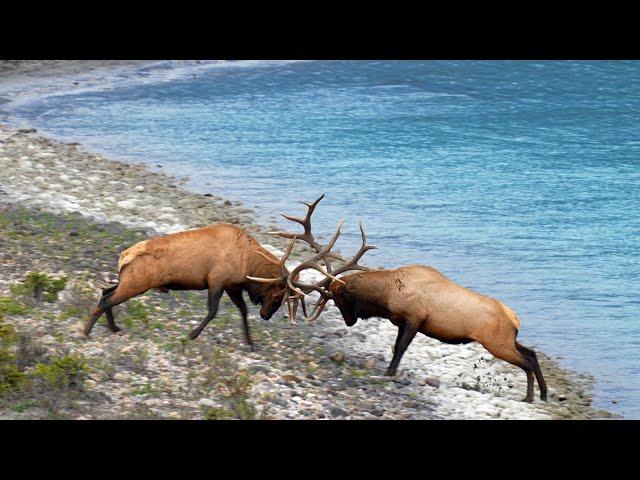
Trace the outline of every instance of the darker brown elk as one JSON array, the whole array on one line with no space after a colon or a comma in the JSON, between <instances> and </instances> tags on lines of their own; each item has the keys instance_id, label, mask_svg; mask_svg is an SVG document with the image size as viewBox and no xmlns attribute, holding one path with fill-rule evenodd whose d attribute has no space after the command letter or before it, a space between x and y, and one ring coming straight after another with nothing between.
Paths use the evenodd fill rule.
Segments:
<instances>
[{"instance_id":1,"label":"darker brown elk","mask_svg":"<svg viewBox=\"0 0 640 480\"><path fill-rule=\"evenodd\" d=\"M301 298L312 291L317 291L321 296L308 320L316 320L329 300L333 300L340 311L347 326L352 326L361 318L379 317L388 319L398 328L393 357L386 374L395 375L403 354L418 332L446 343L461 344L477 341L496 357L522 368L527 375L527 394L523 401L532 402L535 376L537 380L542 401L547 399L547 388L535 352L515 341L521 324L518 317L511 309L499 301L479 294L454 283L435 269L427 266L415 265L386 270L370 270L356 263L366 252L374 247L367 244L364 230L360 224L362 244L359 250L351 260L337 269L332 269L330 259L337 257L330 252L340 233L340 226L326 247L315 246L316 255L294 269L287 280L290 287ZM299 273L308 268L314 269L328 276L323 281L313 284L306 284L297 280ZM338 278L336 276L349 270L366 270ZM298 237L310 236L310 222L302 223L305 228L305 235ZM286 232L279 232L283 236L294 236Z\"/></svg>"},{"instance_id":2,"label":"darker brown elk","mask_svg":"<svg viewBox=\"0 0 640 480\"><path fill-rule=\"evenodd\" d=\"M508 307L499 301L479 294L458 285L433 268L420 265L413 265L389 270L374 270L352 274L341 278L342 282L331 282L326 297L332 299L341 312L347 326L353 326L359 318L381 317L389 319L398 329L393 358L386 374L395 375L402 356L418 332L446 343L459 344L479 342L494 356L517 366L525 371L527 378L527 391L524 401L532 402L534 392L534 375L537 380L542 401L547 399L547 388L535 352L516 341L520 325L517 315Z\"/></svg>"},{"instance_id":3,"label":"darker brown elk","mask_svg":"<svg viewBox=\"0 0 640 480\"><path fill-rule=\"evenodd\" d=\"M267 321L278 309L287 293L286 279L290 275L284 263L293 245L293 241L283 259L279 260L242 229L228 224L216 224L201 228L157 237L143 241L122 252L119 261L119 282L116 286L105 289L97 307L85 327L84 332L87 337L102 314L106 315L109 329L113 332L121 330L115 323L112 308L153 288L166 292L172 290L208 290L208 313L200 325L188 334L190 339L196 339L206 326L216 315L221 297L224 291L241 312L245 342L254 350L247 319L247 307L242 296L245 290L254 304L261 304L260 316ZM250 280L247 276L270 277L274 282L263 283Z\"/></svg>"}]
</instances>

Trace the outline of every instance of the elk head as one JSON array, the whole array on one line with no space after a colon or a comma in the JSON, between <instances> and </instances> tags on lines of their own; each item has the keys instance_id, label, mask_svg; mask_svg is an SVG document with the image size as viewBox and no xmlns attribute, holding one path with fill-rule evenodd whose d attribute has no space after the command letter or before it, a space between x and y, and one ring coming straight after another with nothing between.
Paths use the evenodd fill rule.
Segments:
<instances>
[{"instance_id":1,"label":"elk head","mask_svg":"<svg viewBox=\"0 0 640 480\"><path fill-rule=\"evenodd\" d=\"M280 307L286 296L291 311L291 303L287 281L290 274L286 267L286 261L289 257L295 243L295 238L294 238L281 259L277 260L259 251L254 252L262 256L270 262L276 264L276 271L281 271L281 275L277 277L267 278L248 276L246 278L261 285L257 290L260 292L249 296L254 303L261 303L260 316L265 320L269 320Z\"/></svg>"}]
</instances>

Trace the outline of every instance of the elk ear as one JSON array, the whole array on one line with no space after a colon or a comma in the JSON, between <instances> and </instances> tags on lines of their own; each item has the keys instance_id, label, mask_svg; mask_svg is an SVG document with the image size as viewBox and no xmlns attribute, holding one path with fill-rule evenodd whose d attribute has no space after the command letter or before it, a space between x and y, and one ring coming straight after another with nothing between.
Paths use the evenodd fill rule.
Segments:
<instances>
[{"instance_id":1,"label":"elk ear","mask_svg":"<svg viewBox=\"0 0 640 480\"><path fill-rule=\"evenodd\" d=\"M335 294L342 295L346 293L346 284L343 282L337 282L333 281L330 287L330 291Z\"/></svg>"}]
</instances>

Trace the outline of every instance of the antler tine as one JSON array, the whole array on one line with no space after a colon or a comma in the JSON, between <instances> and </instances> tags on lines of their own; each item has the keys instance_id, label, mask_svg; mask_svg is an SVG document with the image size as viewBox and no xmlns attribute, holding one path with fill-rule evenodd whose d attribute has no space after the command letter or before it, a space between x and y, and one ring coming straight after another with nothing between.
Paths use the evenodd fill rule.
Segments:
<instances>
[{"instance_id":1,"label":"antler tine","mask_svg":"<svg viewBox=\"0 0 640 480\"><path fill-rule=\"evenodd\" d=\"M273 283L281 281L282 279L281 277L269 278L256 277L250 276L246 276L247 279L261 283Z\"/></svg>"},{"instance_id":2,"label":"antler tine","mask_svg":"<svg viewBox=\"0 0 640 480\"><path fill-rule=\"evenodd\" d=\"M308 206L311 211L312 212L320 201L324 198L325 194L323 192L315 201L310 204L307 202L303 200L299 201L302 203L307 206Z\"/></svg>"},{"instance_id":3,"label":"antler tine","mask_svg":"<svg viewBox=\"0 0 640 480\"><path fill-rule=\"evenodd\" d=\"M353 258L346 264L340 267L335 273L336 274L342 273L345 271L355 269L364 270L368 270L368 267L361 266L357 263L360 259L366 252L370 250L377 249L378 247L374 245L366 245L366 236L362 222L360 220L359 224L362 240L362 244L359 250Z\"/></svg>"},{"instance_id":4,"label":"antler tine","mask_svg":"<svg viewBox=\"0 0 640 480\"><path fill-rule=\"evenodd\" d=\"M296 238L298 238L294 235L291 242L288 247L285 253L279 262L282 266L284 269L286 261L289 257L295 244Z\"/></svg>"},{"instance_id":5,"label":"antler tine","mask_svg":"<svg viewBox=\"0 0 640 480\"><path fill-rule=\"evenodd\" d=\"M370 268L360 265L357 263L364 254L368 251L373 249L377 249L378 247L374 245L366 245L366 236L362 222L361 220L359 224L362 240L362 244L360 248L353 258L346 263L333 271L333 275L338 275L345 272L349 270L367 270ZM330 283L330 279L328 278L319 284L322 288L326 288Z\"/></svg>"},{"instance_id":6,"label":"antler tine","mask_svg":"<svg viewBox=\"0 0 640 480\"><path fill-rule=\"evenodd\" d=\"M311 217L318 203L324 198L324 194L323 194L311 203L301 200L300 202L307 206L308 210L304 218L297 217L285 214L280 214L286 219L297 223L303 226L304 232L303 234L296 234L297 238L306 242L318 253L321 249L321 245L316 241L311 229ZM283 231L269 232L271 233L286 238L293 238L294 234Z\"/></svg>"},{"instance_id":7,"label":"antler tine","mask_svg":"<svg viewBox=\"0 0 640 480\"><path fill-rule=\"evenodd\" d=\"M297 301L297 297L293 296L289 296L287 300L289 312L290 320L292 324L296 324L296 318L298 302Z\"/></svg>"},{"instance_id":8,"label":"antler tine","mask_svg":"<svg viewBox=\"0 0 640 480\"><path fill-rule=\"evenodd\" d=\"M272 263L279 264L280 262L279 260L275 259L260 251L255 251L255 253L259 254L270 262Z\"/></svg>"},{"instance_id":9,"label":"antler tine","mask_svg":"<svg viewBox=\"0 0 640 480\"><path fill-rule=\"evenodd\" d=\"M311 315L307 317L305 314L305 320L309 322L313 322L317 319L324 309L329 299L325 297L321 297L321 299L315 304L314 309Z\"/></svg>"}]
</instances>

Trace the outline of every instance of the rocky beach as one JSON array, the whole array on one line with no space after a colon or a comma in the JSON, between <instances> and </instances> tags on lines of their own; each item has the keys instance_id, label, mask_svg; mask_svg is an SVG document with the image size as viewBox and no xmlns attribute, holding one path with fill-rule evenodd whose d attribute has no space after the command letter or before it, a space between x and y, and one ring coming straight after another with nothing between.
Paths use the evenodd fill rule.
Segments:
<instances>
[{"instance_id":1,"label":"rocky beach","mask_svg":"<svg viewBox=\"0 0 640 480\"><path fill-rule=\"evenodd\" d=\"M153 418L180 419L566 419L611 418L613 414L592 407L593 378L562 369L554 359L537 352L549 387L549 402L522 403L527 384L522 370L494 358L478 344L449 345L418 335L403 358L397 378L383 377L397 330L386 320L368 319L348 329L332 304L313 325L301 321L292 325L283 310L265 323L252 306L249 319L258 351L250 353L242 339L240 315L225 296L218 315L196 341L187 341L187 334L206 314L205 292L146 293L113 310L123 331L112 335L100 320L89 340L80 331L104 288L117 282L117 262L120 251L147 237L223 222L240 225L276 254L282 254L283 240L266 233L274 226L255 223L256 214L248 207L210 193L196 193L184 188L185 181L164 173L162 165L123 162L107 158L80 145L41 136L35 129L14 127L6 122L0 125L0 316L4 369L13 375L0 392L0 418L24 419L41 418L100 419ZM3 64L0 75L16 84L16 77L37 76L57 65ZM301 246L295 248L290 265L311 252ZM305 207L292 204L290 214ZM32 288L36 278L45 287ZM73 68L83 69L80 61Z\"/></svg>"}]
</instances>

